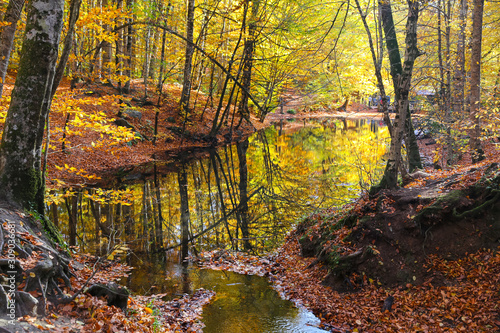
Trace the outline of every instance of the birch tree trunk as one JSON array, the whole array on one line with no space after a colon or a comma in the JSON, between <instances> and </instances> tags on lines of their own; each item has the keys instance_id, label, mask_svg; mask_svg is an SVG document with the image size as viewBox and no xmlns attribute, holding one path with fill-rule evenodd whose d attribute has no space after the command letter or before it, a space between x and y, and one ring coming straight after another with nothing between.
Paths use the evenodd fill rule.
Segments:
<instances>
[{"instance_id":1,"label":"birch tree trunk","mask_svg":"<svg viewBox=\"0 0 500 333\"><path fill-rule=\"evenodd\" d=\"M11 96L11 101L0 146L0 196L26 209L36 209L42 214L44 210L43 195L45 185L42 181L41 160L42 142L46 118L48 113L57 57L63 18L64 0L33 0L29 10L25 37L22 48L19 69L14 89Z\"/></svg>"}]
</instances>

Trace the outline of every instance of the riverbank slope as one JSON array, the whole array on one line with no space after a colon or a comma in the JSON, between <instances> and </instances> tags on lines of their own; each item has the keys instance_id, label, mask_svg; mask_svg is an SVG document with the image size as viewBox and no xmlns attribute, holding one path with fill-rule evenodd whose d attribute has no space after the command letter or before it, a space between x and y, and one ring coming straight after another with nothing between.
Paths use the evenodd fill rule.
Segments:
<instances>
[{"instance_id":1,"label":"riverbank slope","mask_svg":"<svg viewBox=\"0 0 500 333\"><path fill-rule=\"evenodd\" d=\"M385 332L443 332L447 331L482 332L498 332L500 328L500 314L498 306L500 302L500 176L498 151L490 144L488 159L478 164L459 167L451 170L419 172L402 188L392 191L383 191L374 197L365 196L340 210L325 211L308 217L300 222L274 257L270 278L285 295L302 303L323 320L324 327L336 332L376 331Z\"/></svg>"}]
</instances>

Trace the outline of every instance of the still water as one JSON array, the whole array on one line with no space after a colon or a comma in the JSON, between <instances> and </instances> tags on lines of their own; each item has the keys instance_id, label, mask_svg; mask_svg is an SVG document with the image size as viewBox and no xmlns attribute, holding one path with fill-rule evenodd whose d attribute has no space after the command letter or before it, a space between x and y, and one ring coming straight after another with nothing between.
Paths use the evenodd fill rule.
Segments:
<instances>
[{"instance_id":1,"label":"still water","mask_svg":"<svg viewBox=\"0 0 500 333\"><path fill-rule=\"evenodd\" d=\"M204 309L203 319L207 332L317 332L318 320L309 312L296 308L289 302L281 299L264 278L192 268L187 269L177 264L181 258L216 248L229 248L258 254L274 250L300 218L320 209L334 208L352 200L379 178L384 168L382 159L387 147L387 130L376 121L348 121L326 119L317 121L305 121L291 130L284 130L282 123L258 133L237 144L170 162L141 166L117 176L114 184L104 188L61 189L50 197L53 202L50 206L51 218L59 223L70 245L79 245L83 251L93 251L108 255L116 244L126 244L132 253L127 263L136 268L126 284L136 293L169 293L172 297L184 293L190 293L200 287L216 290L216 299ZM170 253L177 249L180 256L172 260L151 260L160 253Z\"/></svg>"}]
</instances>

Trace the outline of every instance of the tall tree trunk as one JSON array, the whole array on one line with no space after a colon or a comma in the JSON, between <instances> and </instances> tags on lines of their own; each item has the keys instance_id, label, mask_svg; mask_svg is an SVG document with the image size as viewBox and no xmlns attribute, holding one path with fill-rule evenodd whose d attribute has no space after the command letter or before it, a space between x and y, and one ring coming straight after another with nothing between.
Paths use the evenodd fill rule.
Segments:
<instances>
[{"instance_id":1,"label":"tall tree trunk","mask_svg":"<svg viewBox=\"0 0 500 333\"><path fill-rule=\"evenodd\" d=\"M142 74L144 82L144 99L147 99L148 95L147 88L148 90L148 83L150 66L151 52L150 50L151 46L150 47L151 39L151 29L148 25L145 28L145 34L144 38L145 42L145 50L143 68Z\"/></svg>"},{"instance_id":2,"label":"tall tree trunk","mask_svg":"<svg viewBox=\"0 0 500 333\"><path fill-rule=\"evenodd\" d=\"M133 43L134 37L133 39L134 29L132 24L133 22L133 18L126 19L129 24L125 40L125 50L126 64L124 74L128 77L128 81L125 83L124 90L125 93L129 94L131 90L131 84L133 61ZM134 4L134 0L127 0L126 3L129 10L132 10Z\"/></svg>"},{"instance_id":3,"label":"tall tree trunk","mask_svg":"<svg viewBox=\"0 0 500 333\"><path fill-rule=\"evenodd\" d=\"M464 110L464 96L466 72L465 71L465 48L466 28L467 22L468 0L461 0L461 6L459 18L459 31L457 43L457 49L456 68L454 78L453 108L455 113L455 118L460 117Z\"/></svg>"},{"instance_id":4,"label":"tall tree trunk","mask_svg":"<svg viewBox=\"0 0 500 333\"><path fill-rule=\"evenodd\" d=\"M168 32L164 29L162 29L162 35L161 52L159 64L160 68L159 67L158 83L157 88L159 97L158 98L158 106L160 106L161 96L163 87L165 62L165 54L166 38L166 34ZM168 19L170 11L171 5L171 3L169 2L166 9L164 16L164 25L168 27ZM160 9L161 13L164 9Z\"/></svg>"},{"instance_id":5,"label":"tall tree trunk","mask_svg":"<svg viewBox=\"0 0 500 333\"><path fill-rule=\"evenodd\" d=\"M49 107L51 94L62 24L64 1L60 0L33 0L30 7L26 27L26 33L22 48L19 69L14 89L11 96L11 103L7 115L0 150L0 196L20 205L24 208L37 210L43 214L44 210L44 196L45 185L42 181L41 165L42 140Z\"/></svg>"},{"instance_id":6,"label":"tall tree trunk","mask_svg":"<svg viewBox=\"0 0 500 333\"><path fill-rule=\"evenodd\" d=\"M122 76L123 72L123 54L124 34L123 29L118 30L118 35L115 41L115 66L116 70L115 74ZM120 79L117 83L117 88L119 93L121 93L122 87L122 82ZM116 6L119 10L124 2L121 0L116 0ZM115 21L117 26L120 26L121 21L118 17Z\"/></svg>"},{"instance_id":7,"label":"tall tree trunk","mask_svg":"<svg viewBox=\"0 0 500 333\"><path fill-rule=\"evenodd\" d=\"M60 58L56 68L53 86L52 89L52 98L63 77L65 68L69 58L70 53L72 48L74 36L75 26L78 19L82 0L71 0L70 5L70 10L68 28L63 44L63 50Z\"/></svg>"},{"instance_id":8,"label":"tall tree trunk","mask_svg":"<svg viewBox=\"0 0 500 333\"><path fill-rule=\"evenodd\" d=\"M183 87L179 104L180 110L183 114L184 119L183 126L183 130L189 114L189 105L191 88L192 80L192 60L194 52L193 40L194 30L194 0L187 0L187 13L186 36L186 40L185 59L183 76Z\"/></svg>"},{"instance_id":9,"label":"tall tree trunk","mask_svg":"<svg viewBox=\"0 0 500 333\"><path fill-rule=\"evenodd\" d=\"M1 30L0 37L0 98L2 95L7 71L10 58L11 51L13 47L15 34L17 26L17 23L21 15L22 9L24 5L25 0L10 0L8 5L6 11L3 21L9 24L4 26Z\"/></svg>"},{"instance_id":10,"label":"tall tree trunk","mask_svg":"<svg viewBox=\"0 0 500 333\"><path fill-rule=\"evenodd\" d=\"M446 76L444 100L445 115L447 144L446 153L447 151L447 164L449 165L454 164L454 151L452 133L453 114L452 105L451 82L451 0L447 0L445 13L446 17L446 33L445 37L446 43Z\"/></svg>"},{"instance_id":11,"label":"tall tree trunk","mask_svg":"<svg viewBox=\"0 0 500 333\"><path fill-rule=\"evenodd\" d=\"M400 167L402 142L405 126L407 131L413 131L411 120L407 123L409 116L409 105L408 96L411 84L411 80L414 61L420 54L417 48L417 25L419 10L419 5L418 1L409 1L408 17L406 27L406 46L404 62L401 66L401 61L398 44L396 37L391 6L389 2L380 3L382 10L382 18L388 52L391 65L391 75L393 79L397 111L394 129L394 133L391 143L388 161L382 180L378 186L372 188L371 193L375 193L382 188L397 188L398 172ZM409 147L409 154L412 147Z\"/></svg>"},{"instance_id":12,"label":"tall tree trunk","mask_svg":"<svg viewBox=\"0 0 500 333\"><path fill-rule=\"evenodd\" d=\"M217 108L214 118L212 122L212 127L209 136L213 138L215 137L222 126L224 121L224 115L220 115L223 106L224 98L231 76L232 68L236 54L243 36L245 27L245 23L247 18L248 7L246 5L244 8L242 25L238 39L228 64L225 80L223 82L220 91L221 91ZM236 85L234 85L230 93L226 106L225 113L231 105L232 97L236 87ZM240 65L236 79L237 81L242 68ZM244 86L239 87L243 90L245 90ZM222 36L223 29L221 33Z\"/></svg>"},{"instance_id":13,"label":"tall tree trunk","mask_svg":"<svg viewBox=\"0 0 500 333\"><path fill-rule=\"evenodd\" d=\"M390 72L392 77L395 95L395 108L402 97L400 89L401 81L399 76L403 71L395 29L392 13L391 5L389 1L378 4L381 6L381 11L382 23L386 41L386 46L388 51L391 68ZM406 103L408 107L406 111L404 125L406 136L407 153L409 165L409 171L411 172L418 168L422 168L421 160L418 146L411 118L409 103ZM409 15L415 5L413 0L408 1L409 9ZM401 115L402 114L397 113L396 118L396 122ZM408 20L406 30L408 33L409 24ZM407 43L406 52L408 52L409 47ZM414 58L412 62L413 65Z\"/></svg>"},{"instance_id":14,"label":"tall tree trunk","mask_svg":"<svg viewBox=\"0 0 500 333\"><path fill-rule=\"evenodd\" d=\"M472 161L475 163L484 159L484 152L481 147L480 138L481 129L479 116L481 87L481 69L482 37L482 32L484 0L474 0L473 18L472 27L471 56L470 81L470 110L469 114L473 127L470 133L470 145L472 157Z\"/></svg>"},{"instance_id":15,"label":"tall tree trunk","mask_svg":"<svg viewBox=\"0 0 500 333\"><path fill-rule=\"evenodd\" d=\"M382 95L382 108L384 116L384 120L387 125L391 137L392 139L393 134L393 130L391 121L389 116L388 109L387 97L381 71L381 64L382 66L381 58L377 59L377 57L371 33L368 25L366 19L367 14L364 14L360 5L359 0L355 0L356 6L360 15L367 34L371 54L375 70L375 75L377 80L377 84L379 91L381 97ZM380 57L383 55L380 51Z\"/></svg>"},{"instance_id":16,"label":"tall tree trunk","mask_svg":"<svg viewBox=\"0 0 500 333\"><path fill-rule=\"evenodd\" d=\"M244 41L243 58L243 65L242 84L244 88L242 92L242 95L239 106L239 112L241 117L238 128L242 121L244 119L250 122L250 114L248 108L248 102L249 98L248 93L250 90L252 74L253 62L255 47L255 42L257 31L256 32L260 0L256 0L252 2L252 6L251 13L248 25L248 34ZM249 6L250 0L245 0L245 6Z\"/></svg>"},{"instance_id":17,"label":"tall tree trunk","mask_svg":"<svg viewBox=\"0 0 500 333\"><path fill-rule=\"evenodd\" d=\"M101 73L104 74L104 79L109 79L109 78L111 74L110 65L112 61L112 46L110 42L103 39L102 44L102 69ZM108 0L102 0L102 7L105 11L109 4ZM103 26L103 28L107 33L111 33L111 27L107 24Z\"/></svg>"}]
</instances>

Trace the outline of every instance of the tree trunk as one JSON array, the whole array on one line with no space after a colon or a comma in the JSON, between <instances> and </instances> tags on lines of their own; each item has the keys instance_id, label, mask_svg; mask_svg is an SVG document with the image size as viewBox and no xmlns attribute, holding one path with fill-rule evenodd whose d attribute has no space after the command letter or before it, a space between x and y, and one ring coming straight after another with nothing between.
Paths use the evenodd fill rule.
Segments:
<instances>
[{"instance_id":1,"label":"tree trunk","mask_svg":"<svg viewBox=\"0 0 500 333\"><path fill-rule=\"evenodd\" d=\"M129 17L128 22L129 24L125 40L125 48L126 64L124 72L124 75L128 77L128 81L125 84L124 88L124 92L128 94L131 92L131 82L133 61L132 62L133 52L133 37L134 31L132 23L133 19ZM127 0L126 2L128 9L132 10L134 2L134 0Z\"/></svg>"},{"instance_id":2,"label":"tree trunk","mask_svg":"<svg viewBox=\"0 0 500 333\"><path fill-rule=\"evenodd\" d=\"M102 44L102 51L103 49L102 58L102 69L101 74L104 74L104 79L109 79L109 77L111 73L110 69L110 65L112 60L112 47L111 43L103 39ZM103 26L103 30L107 32L108 33L110 33L111 29L111 27L107 24ZM109 6L108 5L108 0L102 0L102 8L104 9Z\"/></svg>"},{"instance_id":3,"label":"tree trunk","mask_svg":"<svg viewBox=\"0 0 500 333\"><path fill-rule=\"evenodd\" d=\"M77 229L78 201L79 194L75 193L71 198L65 198L65 203L68 215L68 220L69 240L69 246L76 246Z\"/></svg>"},{"instance_id":4,"label":"tree trunk","mask_svg":"<svg viewBox=\"0 0 500 333\"><path fill-rule=\"evenodd\" d=\"M387 97L381 71L381 66L382 64L381 59L377 59L377 58L370 30L366 20L366 14L364 14L358 0L355 0L356 6L360 15L367 34L368 39L376 76L378 89L381 97L382 95L382 108L384 116L384 120L388 127L389 132L392 139L393 134L393 130L391 121L389 116L388 109ZM382 55L380 52L380 58Z\"/></svg>"},{"instance_id":5,"label":"tree trunk","mask_svg":"<svg viewBox=\"0 0 500 333\"><path fill-rule=\"evenodd\" d=\"M62 24L64 1L60 0L34 0L30 8L26 28L26 33L22 48L18 74L13 92L0 147L0 196L27 209L37 209L42 215L44 210L43 197L45 185L42 181L41 166L42 139L50 103L51 94Z\"/></svg>"},{"instance_id":6,"label":"tree trunk","mask_svg":"<svg viewBox=\"0 0 500 333\"><path fill-rule=\"evenodd\" d=\"M52 91L52 97L53 97L62 79L67 62L72 48L74 32L76 23L78 19L82 0L71 0L70 5L70 9L68 29L63 44L63 50L58 64L56 69Z\"/></svg>"},{"instance_id":7,"label":"tree trunk","mask_svg":"<svg viewBox=\"0 0 500 333\"><path fill-rule=\"evenodd\" d=\"M166 36L167 31L164 29L162 29L161 46L161 53L159 63L159 70L157 87L158 95L158 100L157 105L160 107L162 94L164 78L165 58ZM171 5L171 3L169 2L166 9L164 16L164 25L167 26L168 24L168 19L170 11ZM160 12L163 12L163 8L160 8Z\"/></svg>"},{"instance_id":8,"label":"tree trunk","mask_svg":"<svg viewBox=\"0 0 500 333\"><path fill-rule=\"evenodd\" d=\"M465 46L466 28L467 22L468 0L461 0L461 5L459 23L459 33L457 43L457 49L456 68L454 78L454 87L453 102L455 117L456 118L462 114L464 105L464 99L465 79L466 75L465 68Z\"/></svg>"},{"instance_id":9,"label":"tree trunk","mask_svg":"<svg viewBox=\"0 0 500 333\"><path fill-rule=\"evenodd\" d=\"M391 66L391 75L393 79L397 111L394 129L394 134L391 142L390 151L385 171L380 184L371 190L372 195L382 188L396 188L401 158L401 150L405 125L408 131L414 131L409 116L409 105L408 96L411 84L411 80L414 61L420 54L417 48L417 25L419 10L419 5L418 1L409 1L408 17L406 27L406 47L403 67L401 61L398 44L396 37L390 2L380 4L382 8L382 19ZM410 156L411 143L409 141L409 154Z\"/></svg>"},{"instance_id":10,"label":"tree trunk","mask_svg":"<svg viewBox=\"0 0 500 333\"><path fill-rule=\"evenodd\" d=\"M194 30L194 0L188 0L187 5L187 14L186 37L186 42L185 59L183 76L183 87L179 104L180 110L183 114L184 120L183 125L184 123L183 129L186 123L189 113L189 104L191 88L192 80L192 60L194 52L193 40Z\"/></svg>"},{"instance_id":11,"label":"tree trunk","mask_svg":"<svg viewBox=\"0 0 500 333\"><path fill-rule=\"evenodd\" d=\"M147 93L150 66L150 51L151 33L151 29L148 25L145 29L145 37L144 35L145 43L145 54L143 66L143 72L142 74L144 82L144 100L146 100L148 96L148 91Z\"/></svg>"},{"instance_id":12,"label":"tree trunk","mask_svg":"<svg viewBox=\"0 0 500 333\"><path fill-rule=\"evenodd\" d=\"M248 27L248 34L244 42L243 59L243 65L242 84L245 89L243 89L239 107L239 112L241 116L241 120L237 127L240 125L242 120L245 119L250 123L250 113L248 109L248 102L249 98L248 93L250 90L252 74L254 52L255 50L255 41L257 32L256 30L257 26L258 14L260 4L260 0L252 1L252 7ZM250 1L246 0L244 5L249 6Z\"/></svg>"},{"instance_id":13,"label":"tree trunk","mask_svg":"<svg viewBox=\"0 0 500 333\"><path fill-rule=\"evenodd\" d=\"M118 35L115 41L115 66L116 70L115 74L121 76L123 73L123 54L124 34L123 29L118 30ZM122 82L120 78L117 83L117 88L119 93L122 94ZM116 0L115 5L116 3L117 10L121 8L123 1L121 0ZM117 18L114 23L118 26L120 25L121 21Z\"/></svg>"},{"instance_id":14,"label":"tree trunk","mask_svg":"<svg viewBox=\"0 0 500 333\"><path fill-rule=\"evenodd\" d=\"M1 29L0 38L0 98L2 95L7 71L10 58L10 54L13 47L14 39L18 21L21 15L22 9L24 5L25 0L10 0L8 5L6 11L3 21L8 24Z\"/></svg>"},{"instance_id":15,"label":"tree trunk","mask_svg":"<svg viewBox=\"0 0 500 333\"><path fill-rule=\"evenodd\" d=\"M481 147L480 138L481 131L479 113L480 105L481 83L481 62L482 26L483 16L484 0L474 0L473 18L472 27L471 56L470 81L470 110L469 115L473 126L470 133L470 141L469 141L472 157L472 161L475 163L484 159L484 152Z\"/></svg>"}]
</instances>

